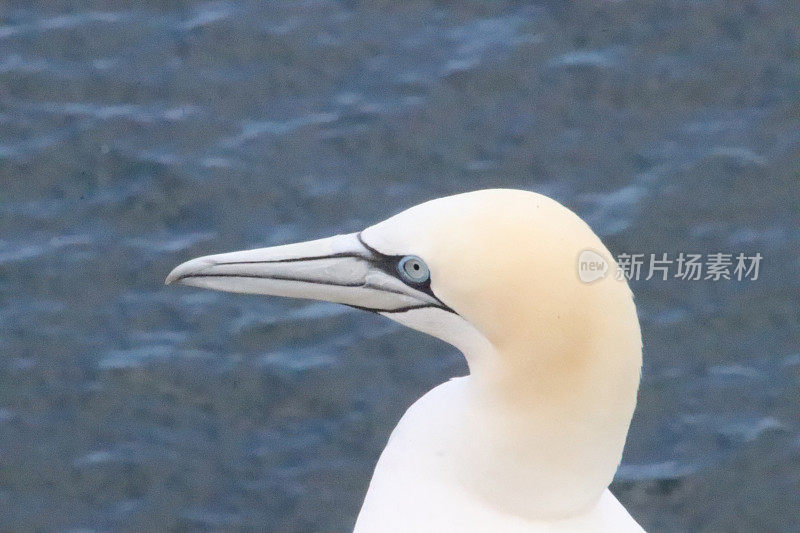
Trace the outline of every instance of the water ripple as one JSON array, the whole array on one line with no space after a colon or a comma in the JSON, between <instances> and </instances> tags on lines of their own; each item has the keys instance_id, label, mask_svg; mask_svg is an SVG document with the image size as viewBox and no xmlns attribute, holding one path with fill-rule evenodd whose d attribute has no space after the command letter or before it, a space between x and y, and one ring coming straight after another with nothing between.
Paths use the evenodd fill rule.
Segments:
<instances>
[{"instance_id":1,"label":"water ripple","mask_svg":"<svg viewBox=\"0 0 800 533\"><path fill-rule=\"evenodd\" d=\"M232 4L229 2L209 2L198 6L193 6L194 16L178 24L177 28L184 31L190 31L197 28L207 26L219 21L224 20L230 17L232 13Z\"/></svg>"},{"instance_id":2,"label":"water ripple","mask_svg":"<svg viewBox=\"0 0 800 533\"><path fill-rule=\"evenodd\" d=\"M176 122L200 115L202 111L199 107L192 105L164 106L156 104L147 105L125 104L101 104L89 102L42 102L33 104L18 104L17 108L30 113L51 114L72 117L87 117L99 120L109 120L123 118L138 123Z\"/></svg>"},{"instance_id":3,"label":"water ripple","mask_svg":"<svg viewBox=\"0 0 800 533\"><path fill-rule=\"evenodd\" d=\"M660 480L673 480L689 476L695 474L702 468L702 464L695 462L690 462L670 460L668 461L638 464L621 464L614 478L615 481L630 482L637 481Z\"/></svg>"},{"instance_id":4,"label":"water ripple","mask_svg":"<svg viewBox=\"0 0 800 533\"><path fill-rule=\"evenodd\" d=\"M265 134L280 136L293 132L301 128L309 126L326 124L334 122L339 119L340 114L336 113L322 112L280 121L247 121L242 124L240 133L234 136L223 139L219 144L222 148L234 148Z\"/></svg>"},{"instance_id":5,"label":"water ripple","mask_svg":"<svg viewBox=\"0 0 800 533\"><path fill-rule=\"evenodd\" d=\"M192 247L199 243L208 241L213 239L217 236L217 232L192 232L190 233L174 236L138 237L126 240L125 244L131 247L145 250L156 253L174 253Z\"/></svg>"},{"instance_id":6,"label":"water ripple","mask_svg":"<svg viewBox=\"0 0 800 533\"><path fill-rule=\"evenodd\" d=\"M5 39L31 33L40 33L55 30L70 29L94 23L114 24L126 21L130 17L130 13L116 12L88 11L90 12L79 13L67 15L62 15L41 19L31 23L12 25L0 26L0 39Z\"/></svg>"}]
</instances>

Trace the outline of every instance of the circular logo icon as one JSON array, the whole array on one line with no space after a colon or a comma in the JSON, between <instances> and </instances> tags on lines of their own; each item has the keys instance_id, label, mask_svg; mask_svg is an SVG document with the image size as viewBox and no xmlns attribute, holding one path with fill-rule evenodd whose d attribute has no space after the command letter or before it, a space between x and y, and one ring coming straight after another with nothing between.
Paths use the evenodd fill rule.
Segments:
<instances>
[{"instance_id":1,"label":"circular logo icon","mask_svg":"<svg viewBox=\"0 0 800 533\"><path fill-rule=\"evenodd\" d=\"M608 263L602 255L592 250L587 250L582 251L579 255L577 265L579 279L585 283L591 283L597 280L605 277L608 271L609 267Z\"/></svg>"}]
</instances>

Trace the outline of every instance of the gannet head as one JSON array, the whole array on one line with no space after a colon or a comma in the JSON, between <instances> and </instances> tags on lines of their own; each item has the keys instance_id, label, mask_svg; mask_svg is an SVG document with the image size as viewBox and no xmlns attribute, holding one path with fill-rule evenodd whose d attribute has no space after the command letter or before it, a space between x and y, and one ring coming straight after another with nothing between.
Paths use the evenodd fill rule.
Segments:
<instances>
[{"instance_id":1,"label":"gannet head","mask_svg":"<svg viewBox=\"0 0 800 533\"><path fill-rule=\"evenodd\" d=\"M225 291L325 300L373 311L447 341L464 351L473 370L498 367L490 354L495 352L525 358L519 363L569 365L574 354L590 352L603 338L610 317L622 315L612 336L626 338L639 349L638 326L628 285L610 275L586 284L578 276L578 257L583 250L592 250L612 265L610 255L599 239L579 217L550 198L532 192L493 188L442 198L420 204L360 232L307 242L200 257L177 266L165 281Z\"/></svg>"},{"instance_id":2,"label":"gannet head","mask_svg":"<svg viewBox=\"0 0 800 533\"><path fill-rule=\"evenodd\" d=\"M530 447L542 464L530 462L545 477L547 465L569 470L586 486L574 505L587 504L607 487L618 465L636 399L641 361L641 338L630 289L612 273L586 284L578 276L578 257L589 249L613 266L612 258L597 236L578 216L546 196L524 191L493 188L433 200L411 208L357 233L301 243L201 257L179 265L165 281L226 291L326 300L373 311L413 328L438 337L460 349L466 355L472 378L487 401L481 403L495 424L527 424L531 427L514 434L513 443L492 442L486 446ZM525 506L526 501L515 502L505 496L503 504ZM525 468L520 470L519 484L527 483ZM552 490L576 491L568 483ZM476 485L492 488L490 483L474 480ZM509 478L500 482L510 487L516 482ZM495 417L497 411L509 416Z\"/></svg>"}]
</instances>

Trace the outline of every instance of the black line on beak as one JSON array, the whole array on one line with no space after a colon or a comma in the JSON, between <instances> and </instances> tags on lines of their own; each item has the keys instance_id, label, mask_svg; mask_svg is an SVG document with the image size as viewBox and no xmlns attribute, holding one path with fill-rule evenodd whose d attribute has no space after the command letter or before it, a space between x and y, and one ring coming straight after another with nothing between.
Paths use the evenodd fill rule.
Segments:
<instances>
[{"instance_id":1,"label":"black line on beak","mask_svg":"<svg viewBox=\"0 0 800 533\"><path fill-rule=\"evenodd\" d=\"M190 274L176 279L175 281L191 278L211 278L215 277L224 278L266 279L270 280L287 281L331 286L350 287L363 287L362 283L332 283L328 281L309 279L299 279L294 277L280 276L269 276L250 274L227 274L223 273L209 274L198 273L200 274ZM229 264L227 263L217 263L220 264ZM396 292L394 291L384 291L387 292Z\"/></svg>"},{"instance_id":2,"label":"black line on beak","mask_svg":"<svg viewBox=\"0 0 800 533\"><path fill-rule=\"evenodd\" d=\"M309 261L336 258L344 258L348 257L359 258L366 258L361 254L350 252L341 252L325 255L293 258L269 260L247 261L236 261L215 263L215 265L228 265L253 264L289 263L294 262Z\"/></svg>"}]
</instances>

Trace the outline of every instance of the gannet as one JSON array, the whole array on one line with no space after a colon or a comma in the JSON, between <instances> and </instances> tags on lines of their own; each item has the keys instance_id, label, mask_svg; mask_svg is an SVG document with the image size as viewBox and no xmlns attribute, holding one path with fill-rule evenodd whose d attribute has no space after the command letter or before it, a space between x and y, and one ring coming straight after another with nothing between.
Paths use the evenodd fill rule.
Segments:
<instances>
[{"instance_id":1,"label":"gannet","mask_svg":"<svg viewBox=\"0 0 800 533\"><path fill-rule=\"evenodd\" d=\"M218 290L329 301L371 311L450 343L464 354L470 373L437 386L410 407L391 434L377 464L355 527L355 533L460 532L630 532L643 530L608 490L621 456L636 401L641 365L641 334L632 294L625 280L609 274L586 284L578 277L578 255L589 249L613 265L610 254L592 230L575 214L547 196L520 190L490 189L430 200L356 233L285 245L202 257L180 264L165 281Z\"/></svg>"}]
</instances>

